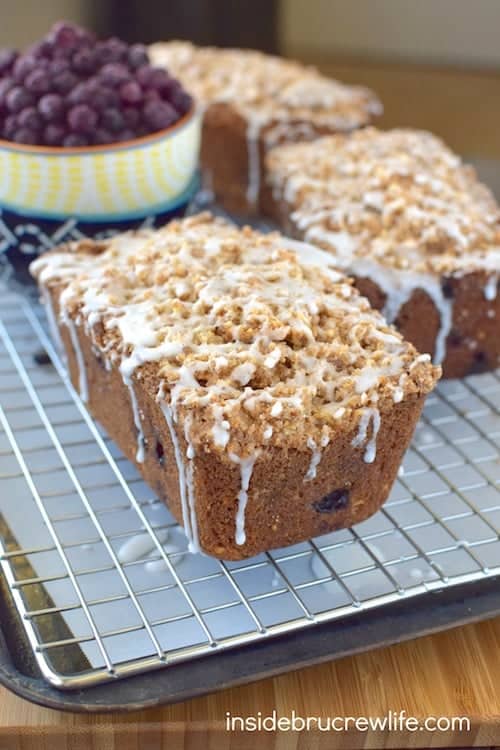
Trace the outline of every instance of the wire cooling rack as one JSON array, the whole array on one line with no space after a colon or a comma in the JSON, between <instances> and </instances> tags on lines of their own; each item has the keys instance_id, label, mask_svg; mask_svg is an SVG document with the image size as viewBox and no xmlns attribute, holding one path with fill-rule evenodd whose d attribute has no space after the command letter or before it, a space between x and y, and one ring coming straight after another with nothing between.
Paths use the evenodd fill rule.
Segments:
<instances>
[{"instance_id":1,"label":"wire cooling rack","mask_svg":"<svg viewBox=\"0 0 500 750\"><path fill-rule=\"evenodd\" d=\"M168 665L349 615L469 581L479 581L500 573L500 414L500 377L494 373L443 383L429 399L387 504L374 517L354 527L240 562L225 562L187 552L185 537L164 505L158 501L133 467L91 419L75 393L45 331L43 315L38 307L3 289L0 298L0 563L37 662L47 681L59 688L83 687ZM42 349L48 352L52 363L37 354Z\"/></svg>"}]
</instances>

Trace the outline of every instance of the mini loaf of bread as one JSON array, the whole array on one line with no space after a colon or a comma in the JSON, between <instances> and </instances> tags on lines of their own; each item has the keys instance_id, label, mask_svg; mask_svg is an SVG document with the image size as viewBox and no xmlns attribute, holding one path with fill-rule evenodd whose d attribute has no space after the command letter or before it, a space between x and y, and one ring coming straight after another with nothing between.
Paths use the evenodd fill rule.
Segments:
<instances>
[{"instance_id":1,"label":"mini loaf of bread","mask_svg":"<svg viewBox=\"0 0 500 750\"><path fill-rule=\"evenodd\" d=\"M331 268L330 255L276 234L263 235L248 228L242 230L203 213L157 230L124 234L99 244L86 241L64 246L42 256L31 265L46 303L49 321L67 353L72 381L95 418L99 420L184 527L193 551L200 549L221 558L239 559L359 522L377 510L388 495L426 396L440 373L374 311L347 278Z\"/></svg>"},{"instance_id":2,"label":"mini loaf of bread","mask_svg":"<svg viewBox=\"0 0 500 750\"><path fill-rule=\"evenodd\" d=\"M217 199L227 210L241 214L258 214L264 152L270 147L283 142L310 140L322 134L352 130L368 124L383 109L373 93L362 87L347 86L319 74L317 70L297 63L251 50L196 47L188 42L155 43L148 49L153 63L167 68L196 99L204 111L201 156L205 182Z\"/></svg>"},{"instance_id":3,"label":"mini loaf of bread","mask_svg":"<svg viewBox=\"0 0 500 750\"><path fill-rule=\"evenodd\" d=\"M263 209L293 236L310 241L333 254L339 268L354 277L357 287L420 351L432 354L434 362L442 364L445 377L457 377L498 367L500 354L500 297L497 293L500 268L500 211L490 191L478 181L472 168L464 165L439 139L429 133L407 130L380 131L369 128L346 136L324 137L312 143L277 147L267 156L268 182Z\"/></svg>"}]
</instances>

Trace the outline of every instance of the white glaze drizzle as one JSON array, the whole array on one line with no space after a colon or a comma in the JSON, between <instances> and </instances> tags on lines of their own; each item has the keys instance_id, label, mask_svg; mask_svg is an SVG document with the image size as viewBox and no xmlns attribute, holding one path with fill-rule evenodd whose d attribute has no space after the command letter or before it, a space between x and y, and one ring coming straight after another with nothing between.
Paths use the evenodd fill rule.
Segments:
<instances>
[{"instance_id":1,"label":"white glaze drizzle","mask_svg":"<svg viewBox=\"0 0 500 750\"><path fill-rule=\"evenodd\" d=\"M367 439L369 425L372 421L372 435L366 444L363 459L366 463L373 463L376 457L376 443L381 421L379 410L375 408L365 408L361 416L358 428L358 432L352 441L352 447L360 447Z\"/></svg>"},{"instance_id":2,"label":"white glaze drizzle","mask_svg":"<svg viewBox=\"0 0 500 750\"><path fill-rule=\"evenodd\" d=\"M329 438L327 435L323 435L320 441L319 447L313 438L308 437L307 442L307 446L311 451L311 460L307 471L304 477L304 481L311 481L317 476L317 469L320 463L322 456L322 451L329 442Z\"/></svg>"},{"instance_id":3,"label":"white glaze drizzle","mask_svg":"<svg viewBox=\"0 0 500 750\"><path fill-rule=\"evenodd\" d=\"M192 422L192 418L190 414L185 418L184 433L186 444L186 457L187 461L186 474L186 478L188 502L190 514L190 523L192 539L192 543L190 547L191 552L200 552L197 518L196 511L196 503L194 477L194 471L195 465L194 461L195 455L195 450L191 440L190 434Z\"/></svg>"},{"instance_id":4,"label":"white glaze drizzle","mask_svg":"<svg viewBox=\"0 0 500 750\"><path fill-rule=\"evenodd\" d=\"M254 208L256 206L260 188L261 175L260 152L260 135L262 124L259 118L253 117L248 120L246 135L247 141L248 163L248 182L246 194L247 200L250 206Z\"/></svg>"},{"instance_id":5,"label":"white glaze drizzle","mask_svg":"<svg viewBox=\"0 0 500 750\"><path fill-rule=\"evenodd\" d=\"M122 375L123 381L129 392L132 411L137 434L137 442L136 461L139 463L143 463L145 456L145 442L140 410L135 392L132 376L128 374L128 369L120 367L120 371Z\"/></svg>"},{"instance_id":6,"label":"white glaze drizzle","mask_svg":"<svg viewBox=\"0 0 500 750\"><path fill-rule=\"evenodd\" d=\"M248 492L251 479L255 464L259 454L259 450L256 453L246 458L242 458L233 453L229 453L229 459L240 466L241 488L237 497L238 503L235 522L235 543L240 546L246 543L245 520L245 514L248 501Z\"/></svg>"},{"instance_id":7,"label":"white glaze drizzle","mask_svg":"<svg viewBox=\"0 0 500 750\"><path fill-rule=\"evenodd\" d=\"M487 282L484 287L484 296L487 301L491 301L496 300L499 275L498 273L490 276Z\"/></svg>"},{"instance_id":8,"label":"white glaze drizzle","mask_svg":"<svg viewBox=\"0 0 500 750\"><path fill-rule=\"evenodd\" d=\"M165 417L169 430L174 450L178 473L180 495L184 529L188 542L188 548L190 552L195 553L199 551L198 542L193 533L193 528L191 523L192 517L190 505L190 500L188 496L188 482L180 444L178 439L174 422L173 411L171 407L164 399L163 390L161 387L158 397L160 407Z\"/></svg>"},{"instance_id":9,"label":"white glaze drizzle","mask_svg":"<svg viewBox=\"0 0 500 750\"><path fill-rule=\"evenodd\" d=\"M152 552L156 546L155 541L149 533L145 532L134 535L126 540L120 547L117 554L118 560L123 564L132 563L142 559ZM168 531L164 529L159 529L154 532L162 545L168 540Z\"/></svg>"}]
</instances>

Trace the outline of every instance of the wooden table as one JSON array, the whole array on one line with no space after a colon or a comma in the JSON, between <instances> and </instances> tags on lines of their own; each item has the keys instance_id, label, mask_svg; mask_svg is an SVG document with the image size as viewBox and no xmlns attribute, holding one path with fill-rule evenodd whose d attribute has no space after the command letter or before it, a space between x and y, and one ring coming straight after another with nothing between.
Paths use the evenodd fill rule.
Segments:
<instances>
[{"instance_id":1,"label":"wooden table","mask_svg":"<svg viewBox=\"0 0 500 750\"><path fill-rule=\"evenodd\" d=\"M263 733L258 736L258 746L264 750L347 748L466 747L500 745L500 618L339 660L168 707L126 715L92 715L65 714L32 705L0 689L0 750L62 750L113 749L128 750L212 748L216 750L250 749L257 746L256 734L228 733L224 728L226 710L240 716L269 715L275 709L278 715L290 715L293 709L299 716L385 716L390 709L421 718L429 716L469 716L471 723L471 732L415 733L366 732L330 733Z\"/></svg>"}]
</instances>

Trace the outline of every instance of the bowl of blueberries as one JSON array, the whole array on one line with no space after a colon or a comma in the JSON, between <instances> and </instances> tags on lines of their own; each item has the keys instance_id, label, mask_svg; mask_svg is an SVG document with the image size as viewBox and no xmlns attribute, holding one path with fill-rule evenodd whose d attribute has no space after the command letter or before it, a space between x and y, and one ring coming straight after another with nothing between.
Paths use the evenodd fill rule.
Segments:
<instances>
[{"instance_id":1,"label":"bowl of blueberries","mask_svg":"<svg viewBox=\"0 0 500 750\"><path fill-rule=\"evenodd\" d=\"M146 226L157 226L184 212L196 190L201 124L201 117L191 97L166 70L151 65L146 48L138 43L130 45L117 38L99 39L91 32L72 24L61 22L56 24L44 38L22 53L8 49L0 49L0 259L17 281L28 281L27 267L35 255L57 244L85 237L103 238L113 233Z\"/></svg>"}]
</instances>

